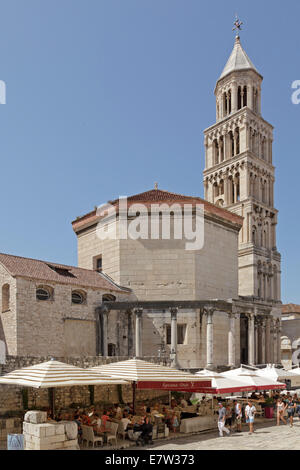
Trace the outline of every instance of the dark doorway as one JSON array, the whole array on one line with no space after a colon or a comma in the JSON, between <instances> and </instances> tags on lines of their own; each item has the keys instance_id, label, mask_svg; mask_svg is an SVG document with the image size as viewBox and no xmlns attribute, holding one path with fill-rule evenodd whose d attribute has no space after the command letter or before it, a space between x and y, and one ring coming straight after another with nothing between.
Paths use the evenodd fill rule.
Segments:
<instances>
[{"instance_id":1,"label":"dark doorway","mask_svg":"<svg viewBox=\"0 0 300 470\"><path fill-rule=\"evenodd\" d=\"M241 363L244 364L248 364L248 318L244 315L242 314L240 318L240 347Z\"/></svg>"}]
</instances>

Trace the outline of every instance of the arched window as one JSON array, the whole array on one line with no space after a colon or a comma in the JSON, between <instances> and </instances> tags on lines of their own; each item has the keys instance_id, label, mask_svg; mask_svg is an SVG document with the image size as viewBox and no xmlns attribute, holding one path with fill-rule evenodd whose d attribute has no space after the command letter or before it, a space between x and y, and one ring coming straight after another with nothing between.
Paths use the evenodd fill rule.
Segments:
<instances>
[{"instance_id":1,"label":"arched window","mask_svg":"<svg viewBox=\"0 0 300 470\"><path fill-rule=\"evenodd\" d=\"M116 297L114 295L110 294L105 294L102 296L102 300L103 302L107 301L109 302L116 301Z\"/></svg>"},{"instance_id":2,"label":"arched window","mask_svg":"<svg viewBox=\"0 0 300 470\"><path fill-rule=\"evenodd\" d=\"M239 111L242 107L242 91L240 85L238 88L238 109Z\"/></svg>"},{"instance_id":3,"label":"arched window","mask_svg":"<svg viewBox=\"0 0 300 470\"><path fill-rule=\"evenodd\" d=\"M39 286L36 290L36 299L41 301L45 301L50 300L53 298L53 290L51 287L45 286Z\"/></svg>"},{"instance_id":4,"label":"arched window","mask_svg":"<svg viewBox=\"0 0 300 470\"><path fill-rule=\"evenodd\" d=\"M72 291L72 297L71 295L72 303L75 304L81 304L85 303L86 299L86 293L81 291Z\"/></svg>"},{"instance_id":5,"label":"arched window","mask_svg":"<svg viewBox=\"0 0 300 470\"><path fill-rule=\"evenodd\" d=\"M243 91L243 105L244 107L247 106L247 86L244 86Z\"/></svg>"},{"instance_id":6,"label":"arched window","mask_svg":"<svg viewBox=\"0 0 300 470\"><path fill-rule=\"evenodd\" d=\"M4 284L2 287L2 312L4 312L9 311L10 307L10 288L9 284Z\"/></svg>"}]
</instances>

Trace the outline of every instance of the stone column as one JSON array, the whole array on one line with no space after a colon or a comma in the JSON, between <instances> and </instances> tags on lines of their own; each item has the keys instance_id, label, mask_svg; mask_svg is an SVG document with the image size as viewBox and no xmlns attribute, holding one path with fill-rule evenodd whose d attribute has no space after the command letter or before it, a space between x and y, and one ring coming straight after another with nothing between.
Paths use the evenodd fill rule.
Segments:
<instances>
[{"instance_id":1,"label":"stone column","mask_svg":"<svg viewBox=\"0 0 300 470\"><path fill-rule=\"evenodd\" d=\"M265 339L266 343L265 342L266 356L266 363L271 363L271 319L272 318L268 317L266 319L266 335Z\"/></svg>"},{"instance_id":2,"label":"stone column","mask_svg":"<svg viewBox=\"0 0 300 470\"><path fill-rule=\"evenodd\" d=\"M275 364L279 364L280 362L279 360L278 362L277 351L277 326L276 321L277 320L273 319L273 363Z\"/></svg>"},{"instance_id":3,"label":"stone column","mask_svg":"<svg viewBox=\"0 0 300 470\"><path fill-rule=\"evenodd\" d=\"M266 340L266 321L264 317L261 322L261 336L262 346L261 350L262 352L262 356L261 361L262 359L262 364L265 364L266 362L266 350L265 346Z\"/></svg>"},{"instance_id":4,"label":"stone column","mask_svg":"<svg viewBox=\"0 0 300 470\"><path fill-rule=\"evenodd\" d=\"M106 308L103 312L102 310L102 355L105 357L109 356L108 355L108 313L109 313L107 309Z\"/></svg>"},{"instance_id":5,"label":"stone column","mask_svg":"<svg viewBox=\"0 0 300 470\"><path fill-rule=\"evenodd\" d=\"M258 322L256 316L255 319L255 364L257 364L259 363L258 344L258 326L259 328Z\"/></svg>"},{"instance_id":6,"label":"stone column","mask_svg":"<svg viewBox=\"0 0 300 470\"><path fill-rule=\"evenodd\" d=\"M263 363L262 358L262 327L261 318L257 317L257 326L258 344L258 357L257 364L261 364Z\"/></svg>"},{"instance_id":7,"label":"stone column","mask_svg":"<svg viewBox=\"0 0 300 470\"><path fill-rule=\"evenodd\" d=\"M171 352L170 356L171 360L171 365L172 367L176 367L177 363L177 320L178 308L172 308L170 309L171 315Z\"/></svg>"},{"instance_id":8,"label":"stone column","mask_svg":"<svg viewBox=\"0 0 300 470\"><path fill-rule=\"evenodd\" d=\"M237 100L238 86L236 82L233 82L232 87L232 113L238 112L237 111Z\"/></svg>"},{"instance_id":9,"label":"stone column","mask_svg":"<svg viewBox=\"0 0 300 470\"><path fill-rule=\"evenodd\" d=\"M255 356L254 358L255 353L254 340L254 316L253 314L249 314L248 317L248 362L250 365L254 365L255 361Z\"/></svg>"},{"instance_id":10,"label":"stone column","mask_svg":"<svg viewBox=\"0 0 300 470\"><path fill-rule=\"evenodd\" d=\"M230 367L234 367L235 365L235 354L236 350L235 339L235 322L236 318L234 314L230 314L229 317L229 322L228 343L228 366Z\"/></svg>"},{"instance_id":11,"label":"stone column","mask_svg":"<svg viewBox=\"0 0 300 470\"><path fill-rule=\"evenodd\" d=\"M281 362L281 337L282 329L281 325L280 320L277 320L277 363L280 364Z\"/></svg>"},{"instance_id":12,"label":"stone column","mask_svg":"<svg viewBox=\"0 0 300 470\"><path fill-rule=\"evenodd\" d=\"M207 339L206 337L207 345L207 363L206 368L208 369L212 369L213 365L213 344L214 346L213 339L213 316L214 310L210 309L209 309L204 313L206 313L207 321Z\"/></svg>"},{"instance_id":13,"label":"stone column","mask_svg":"<svg viewBox=\"0 0 300 470\"><path fill-rule=\"evenodd\" d=\"M127 331L128 339L127 338L128 346L128 357L130 357L134 356L134 351L133 353L134 348L133 327L133 322L132 324L133 318L133 316L131 311L128 311L127 316L127 322L128 333Z\"/></svg>"},{"instance_id":14,"label":"stone column","mask_svg":"<svg viewBox=\"0 0 300 470\"><path fill-rule=\"evenodd\" d=\"M253 90L252 85L249 84L247 87L248 97L248 106L252 111L253 109Z\"/></svg>"},{"instance_id":15,"label":"stone column","mask_svg":"<svg viewBox=\"0 0 300 470\"><path fill-rule=\"evenodd\" d=\"M135 316L135 354L137 358L142 357L142 325L141 325L143 309L136 309L134 310Z\"/></svg>"}]
</instances>

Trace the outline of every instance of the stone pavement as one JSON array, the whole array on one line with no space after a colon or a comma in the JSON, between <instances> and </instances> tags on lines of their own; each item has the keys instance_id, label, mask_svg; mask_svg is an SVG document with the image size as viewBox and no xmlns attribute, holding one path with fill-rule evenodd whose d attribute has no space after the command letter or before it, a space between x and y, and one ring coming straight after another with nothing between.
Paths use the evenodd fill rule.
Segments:
<instances>
[{"instance_id":1,"label":"stone pavement","mask_svg":"<svg viewBox=\"0 0 300 470\"><path fill-rule=\"evenodd\" d=\"M248 428L243 424L243 433L237 433L233 432L230 436L226 436L224 432L224 438L218 437L218 430L206 434L202 434L180 438L172 441L156 443L153 445L142 448L144 449L156 451L162 450L166 451L171 450L184 450L188 451L201 450L300 450L300 423L298 419L295 419L293 429L288 425L281 424L277 427L275 422L256 424L255 429L255 433L251 435L248 434ZM134 447L129 451L141 449L141 447Z\"/></svg>"}]
</instances>

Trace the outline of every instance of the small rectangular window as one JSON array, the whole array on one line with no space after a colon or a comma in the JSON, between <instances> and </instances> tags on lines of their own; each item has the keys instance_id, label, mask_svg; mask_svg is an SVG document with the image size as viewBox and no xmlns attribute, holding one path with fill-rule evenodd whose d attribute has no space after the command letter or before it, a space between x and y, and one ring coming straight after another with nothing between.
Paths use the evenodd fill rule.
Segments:
<instances>
[{"instance_id":1,"label":"small rectangular window","mask_svg":"<svg viewBox=\"0 0 300 470\"><path fill-rule=\"evenodd\" d=\"M102 256L100 256L95 259L95 265L94 269L98 272L102 272Z\"/></svg>"},{"instance_id":2,"label":"small rectangular window","mask_svg":"<svg viewBox=\"0 0 300 470\"><path fill-rule=\"evenodd\" d=\"M186 324L181 324L177 325L177 344L179 345L186 344ZM171 345L171 325L166 325L166 339L167 345Z\"/></svg>"}]
</instances>

